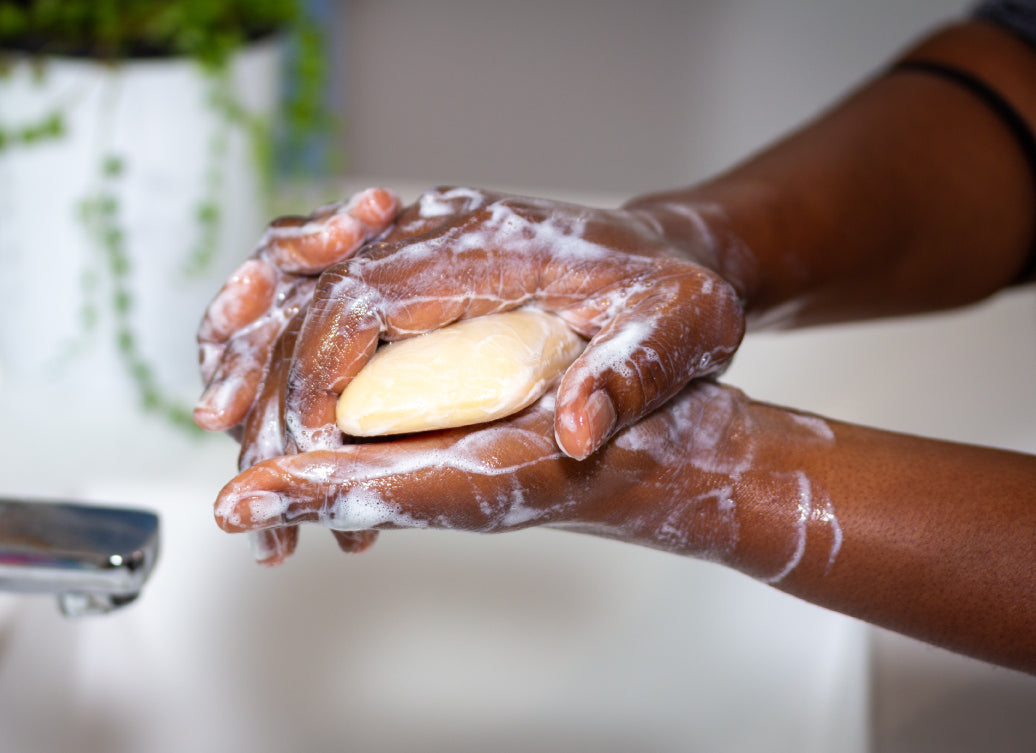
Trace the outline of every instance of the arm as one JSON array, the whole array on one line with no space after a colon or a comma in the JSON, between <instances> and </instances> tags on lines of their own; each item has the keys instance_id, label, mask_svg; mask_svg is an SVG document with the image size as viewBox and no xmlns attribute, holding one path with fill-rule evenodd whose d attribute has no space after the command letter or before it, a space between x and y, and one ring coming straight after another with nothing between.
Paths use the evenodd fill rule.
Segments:
<instances>
[{"instance_id":1,"label":"arm","mask_svg":"<svg viewBox=\"0 0 1036 753\"><path fill-rule=\"evenodd\" d=\"M698 232L686 213L706 208L705 217L739 237L751 251L756 264L739 289L747 302L750 329L775 324L813 324L932 310L973 302L1015 281L1033 248L1036 193L1032 172L1014 135L984 101L957 84L927 74L904 71L879 76L825 114L758 155L697 187L637 198L628 205L658 218L674 242ZM988 23L973 20L938 32L907 52L903 59L943 62L967 70L998 91L1033 128L1036 121L1036 52L1013 35Z\"/></svg>"},{"instance_id":2,"label":"arm","mask_svg":"<svg viewBox=\"0 0 1036 753\"><path fill-rule=\"evenodd\" d=\"M1016 453L916 437L832 422L833 444L806 449L799 460L791 449L785 462L800 463L813 493L828 501L843 535L834 557L823 535L824 505L814 527L820 541L807 539L801 562L774 586L801 598L937 645L1009 667L1036 671L1036 458ZM751 518L744 528L760 536L758 547L765 551L765 540L773 524L773 502L764 483L748 483L745 493ZM745 563L758 556L755 546L746 541Z\"/></svg>"},{"instance_id":3,"label":"arm","mask_svg":"<svg viewBox=\"0 0 1036 753\"><path fill-rule=\"evenodd\" d=\"M833 422L750 400L737 390L699 380L650 417L623 430L595 456L580 462L559 453L553 439L551 397L510 420L481 427L276 458L245 471L222 490L216 505L217 521L228 531L260 530L311 520L340 531L412 527L497 532L542 525L602 536L722 563L809 601L967 654L1036 673L1036 458L914 437Z\"/></svg>"}]
</instances>

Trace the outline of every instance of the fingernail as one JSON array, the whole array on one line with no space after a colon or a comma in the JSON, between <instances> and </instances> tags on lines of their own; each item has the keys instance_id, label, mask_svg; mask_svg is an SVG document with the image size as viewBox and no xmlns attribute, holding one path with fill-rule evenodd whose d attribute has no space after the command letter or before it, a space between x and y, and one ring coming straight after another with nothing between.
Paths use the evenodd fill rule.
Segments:
<instances>
[{"instance_id":1,"label":"fingernail","mask_svg":"<svg viewBox=\"0 0 1036 753\"><path fill-rule=\"evenodd\" d=\"M357 217L371 228L378 230L393 219L398 209L399 201L393 192L383 188L369 188L356 195L349 203L348 211Z\"/></svg>"},{"instance_id":2,"label":"fingernail","mask_svg":"<svg viewBox=\"0 0 1036 753\"><path fill-rule=\"evenodd\" d=\"M282 563L294 552L297 540L297 528L275 528L248 532L253 556L258 564L269 567L273 567Z\"/></svg>"},{"instance_id":3,"label":"fingernail","mask_svg":"<svg viewBox=\"0 0 1036 753\"><path fill-rule=\"evenodd\" d=\"M568 448L562 448L573 458L581 460L589 456L610 433L617 422L617 415L614 405L604 389L592 393L586 402L583 419L567 427L571 440Z\"/></svg>"},{"instance_id":4,"label":"fingernail","mask_svg":"<svg viewBox=\"0 0 1036 753\"><path fill-rule=\"evenodd\" d=\"M378 534L378 530L365 530L361 531L332 531L340 549L344 552L352 554L358 554L366 551L374 544Z\"/></svg>"},{"instance_id":5,"label":"fingernail","mask_svg":"<svg viewBox=\"0 0 1036 753\"><path fill-rule=\"evenodd\" d=\"M218 501L215 511L215 516L221 528L230 532L239 532L267 528L282 523L286 509L286 501L277 493L266 491L244 493L241 497L234 494L228 494Z\"/></svg>"},{"instance_id":6,"label":"fingernail","mask_svg":"<svg viewBox=\"0 0 1036 753\"><path fill-rule=\"evenodd\" d=\"M277 280L276 272L270 264L258 259L248 259L233 272L215 298L210 304L206 313L206 320L213 331L213 337L218 341L223 341L230 337L236 330L252 322L266 312L274 297Z\"/></svg>"}]
</instances>

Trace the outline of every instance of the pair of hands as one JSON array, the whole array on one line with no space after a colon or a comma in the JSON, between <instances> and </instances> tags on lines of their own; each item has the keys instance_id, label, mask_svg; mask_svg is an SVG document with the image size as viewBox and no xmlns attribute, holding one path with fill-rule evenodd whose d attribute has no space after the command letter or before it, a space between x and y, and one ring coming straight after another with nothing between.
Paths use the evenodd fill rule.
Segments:
<instances>
[{"instance_id":1,"label":"pair of hands","mask_svg":"<svg viewBox=\"0 0 1036 753\"><path fill-rule=\"evenodd\" d=\"M566 526L701 556L730 546L721 499L753 454L745 429L747 399L735 390L695 379L714 373L730 359L744 334L744 308L733 286L716 272L728 249L701 216L695 233L675 244L648 209L603 210L463 188L441 188L405 208L385 189L372 189L303 217L282 218L271 223L256 253L229 279L207 311L198 335L205 390L194 417L205 430L230 431L241 440L240 474L219 493L216 518L227 531L260 531L260 562L279 563L296 546L296 522L317 521L331 528L343 549L356 552L371 545L378 529L421 526L497 532L539 524ZM552 311L591 342L550 394L515 417L482 426L370 443L349 443L333 423L337 397L382 341L400 339L466 319L530 304Z\"/></svg>"}]
</instances>

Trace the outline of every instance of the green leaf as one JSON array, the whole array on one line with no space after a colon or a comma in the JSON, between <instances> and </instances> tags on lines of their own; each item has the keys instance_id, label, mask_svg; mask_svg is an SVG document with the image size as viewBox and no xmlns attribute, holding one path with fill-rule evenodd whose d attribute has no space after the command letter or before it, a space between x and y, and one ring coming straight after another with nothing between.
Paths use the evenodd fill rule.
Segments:
<instances>
[{"instance_id":1,"label":"green leaf","mask_svg":"<svg viewBox=\"0 0 1036 753\"><path fill-rule=\"evenodd\" d=\"M124 162L121 157L114 155L110 155L105 157L102 164L102 172L105 177L117 177L123 173L124 169Z\"/></svg>"}]
</instances>

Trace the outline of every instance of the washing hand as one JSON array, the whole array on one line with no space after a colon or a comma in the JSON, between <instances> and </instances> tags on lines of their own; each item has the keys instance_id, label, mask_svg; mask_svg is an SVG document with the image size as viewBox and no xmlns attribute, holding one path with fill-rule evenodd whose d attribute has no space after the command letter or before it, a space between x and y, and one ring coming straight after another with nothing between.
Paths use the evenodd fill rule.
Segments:
<instances>
[{"instance_id":1,"label":"washing hand","mask_svg":"<svg viewBox=\"0 0 1036 753\"><path fill-rule=\"evenodd\" d=\"M576 459L587 458L616 432L657 409L694 378L717 372L734 353L744 332L744 312L736 289L702 262L716 259L715 237L704 231L692 245L677 249L648 215L626 210L606 210L467 189L442 189L428 193L403 213L385 238L324 272L318 282L295 345L291 365L279 370L289 444L298 450L333 449L344 442L334 423L334 403L346 384L367 362L381 340L398 340L455 322L532 303L558 316L591 342L564 375L559 386L554 423L556 440L563 452Z\"/></svg>"},{"instance_id":2,"label":"washing hand","mask_svg":"<svg viewBox=\"0 0 1036 753\"><path fill-rule=\"evenodd\" d=\"M801 564L808 539L825 569L836 561L842 534L827 494L803 472L788 470L788 447L804 453L827 448L834 438L824 421L752 402L736 389L699 379L645 419L619 431L598 453L580 462L559 451L554 439L554 395L549 395L513 418L481 426L412 436L388 442L349 445L271 459L245 470L222 490L216 504L217 522L229 532L265 530L311 521L344 533L403 528L430 528L499 533L534 526L547 526L589 533L730 564L766 580L779 581ZM766 516L765 545L750 541L748 520Z\"/></svg>"}]
</instances>

